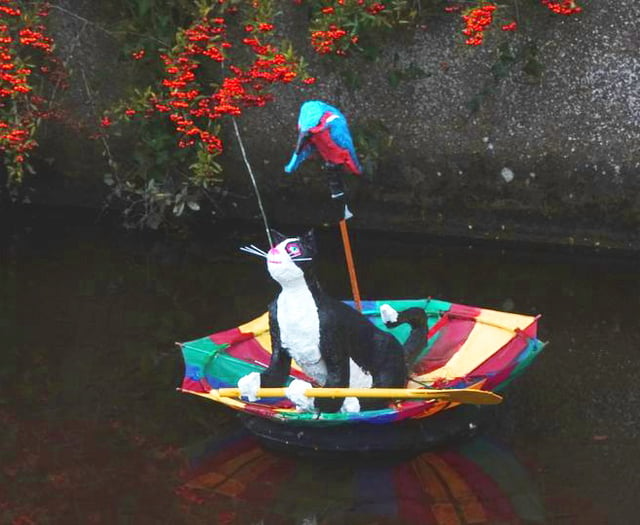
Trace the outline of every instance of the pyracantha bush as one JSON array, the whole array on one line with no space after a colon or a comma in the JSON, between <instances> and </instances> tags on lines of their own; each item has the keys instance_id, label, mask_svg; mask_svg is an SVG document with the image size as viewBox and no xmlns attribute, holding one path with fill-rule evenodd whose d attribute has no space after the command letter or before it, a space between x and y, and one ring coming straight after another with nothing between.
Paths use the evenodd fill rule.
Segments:
<instances>
[{"instance_id":1,"label":"pyracantha bush","mask_svg":"<svg viewBox=\"0 0 640 525\"><path fill-rule=\"evenodd\" d=\"M250 108L260 108L272 101L275 86L296 85L305 90L317 80L309 75L299 53L284 39L279 17L280 2L272 0L110 0L126 12L125 30L112 31L132 66L132 78L146 80L138 85L133 85L121 102L96 116L96 132L91 136L101 142L110 168L103 180L111 187L111 197L123 203L128 225L157 227L169 212L179 216L186 210L199 210L201 202L209 202L215 212L222 173L217 157L225 150L220 129L224 122L239 117ZM53 103L54 95L68 81L61 61L56 57L53 39L46 28L51 8L45 1L23 2L0 0L0 147L11 185L22 181L30 154L37 145L36 132L41 120L62 115ZM501 3L483 0L461 1L427 0L290 0L301 9L307 9L309 24L309 47L319 55L345 57L354 51L366 51L366 45L381 31L417 22L426 9L461 17L462 43L474 46L484 43L486 32L494 26L506 32L518 30L518 22L513 19L514 3L510 0ZM572 15L582 10L573 0L535 0L555 14ZM112 145L122 137L136 136L133 154L124 159ZM71 13L55 6L61 17Z\"/></svg>"}]
</instances>

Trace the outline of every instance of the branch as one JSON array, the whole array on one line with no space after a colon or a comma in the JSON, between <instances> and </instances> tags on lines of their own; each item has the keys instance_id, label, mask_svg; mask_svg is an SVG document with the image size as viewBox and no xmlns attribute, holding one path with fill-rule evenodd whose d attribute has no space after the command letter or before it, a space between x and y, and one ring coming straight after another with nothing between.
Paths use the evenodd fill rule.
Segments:
<instances>
[{"instance_id":1,"label":"branch","mask_svg":"<svg viewBox=\"0 0 640 525\"><path fill-rule=\"evenodd\" d=\"M116 34L133 35L155 41L164 47L169 47L169 44L153 36L136 32L128 31L111 31L104 28L103 26L65 8L56 5L52 5L51 8L59 11L76 19L81 21L86 25L90 25L114 39Z\"/></svg>"}]
</instances>

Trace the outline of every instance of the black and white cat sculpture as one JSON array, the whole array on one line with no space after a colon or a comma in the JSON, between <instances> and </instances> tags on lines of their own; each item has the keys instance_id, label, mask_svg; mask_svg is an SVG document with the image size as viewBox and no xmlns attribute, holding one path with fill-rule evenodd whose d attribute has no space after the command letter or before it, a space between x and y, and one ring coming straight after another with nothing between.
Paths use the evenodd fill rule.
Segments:
<instances>
[{"instance_id":1,"label":"black and white cat sculpture","mask_svg":"<svg viewBox=\"0 0 640 525\"><path fill-rule=\"evenodd\" d=\"M387 304L380 308L383 321L391 328L407 321L411 326L411 333L404 346L390 334L375 327L364 315L340 301L330 297L323 292L313 272L316 244L312 231L301 237L289 238L272 230L275 246L266 254L252 247L244 250L267 258L268 270L272 278L279 283L282 289L278 296L269 306L269 320L272 348L272 356L268 368L262 373L255 372L242 377L238 383L241 395L255 402L259 387L276 387L285 385L293 358L301 369L320 386L361 388L378 387L405 387L407 380L407 370L415 356L426 344L427 325L425 311L416 307L399 313ZM309 398L302 393L313 385L301 380L294 380L287 389L287 395L296 405L299 410L318 410L324 412L357 412L361 409L384 408L389 402L384 400L348 398Z\"/></svg>"}]
</instances>

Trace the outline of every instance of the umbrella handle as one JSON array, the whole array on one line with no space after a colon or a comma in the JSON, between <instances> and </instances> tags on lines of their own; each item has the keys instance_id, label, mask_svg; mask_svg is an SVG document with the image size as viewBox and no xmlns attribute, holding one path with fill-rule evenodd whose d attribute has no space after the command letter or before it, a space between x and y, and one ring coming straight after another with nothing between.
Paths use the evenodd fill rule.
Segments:
<instances>
[{"instance_id":1,"label":"umbrella handle","mask_svg":"<svg viewBox=\"0 0 640 525\"><path fill-rule=\"evenodd\" d=\"M356 272L351 247L347 226L346 219L342 218L339 223L341 234L350 281L352 293L357 310L361 312L362 310L362 306Z\"/></svg>"}]
</instances>

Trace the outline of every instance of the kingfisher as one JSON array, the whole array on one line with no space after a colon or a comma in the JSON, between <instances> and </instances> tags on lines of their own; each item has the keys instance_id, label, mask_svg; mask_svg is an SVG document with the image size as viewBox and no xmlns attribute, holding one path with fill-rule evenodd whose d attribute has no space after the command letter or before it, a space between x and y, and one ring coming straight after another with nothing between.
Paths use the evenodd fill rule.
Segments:
<instances>
[{"instance_id":1,"label":"kingfisher","mask_svg":"<svg viewBox=\"0 0 640 525\"><path fill-rule=\"evenodd\" d=\"M362 174L362 167L357 157L352 139L345 116L336 108L324 102L316 100L312 100L302 103L298 120L298 138L296 147L291 159L285 168L286 173L293 173L305 159L317 152L327 165L334 167L340 167L350 173L357 175Z\"/></svg>"}]
</instances>

